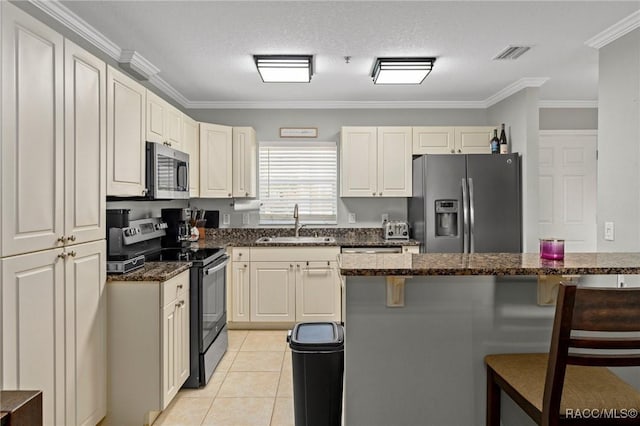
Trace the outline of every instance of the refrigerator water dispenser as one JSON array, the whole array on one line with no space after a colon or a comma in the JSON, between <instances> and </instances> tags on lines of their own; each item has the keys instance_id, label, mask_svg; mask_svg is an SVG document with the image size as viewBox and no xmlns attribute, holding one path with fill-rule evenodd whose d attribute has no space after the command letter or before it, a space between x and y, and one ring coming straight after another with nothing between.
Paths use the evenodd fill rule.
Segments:
<instances>
[{"instance_id":1,"label":"refrigerator water dispenser","mask_svg":"<svg viewBox=\"0 0 640 426\"><path fill-rule=\"evenodd\" d=\"M456 237L458 234L458 200L436 200L435 203L436 230L435 235L437 236Z\"/></svg>"}]
</instances>

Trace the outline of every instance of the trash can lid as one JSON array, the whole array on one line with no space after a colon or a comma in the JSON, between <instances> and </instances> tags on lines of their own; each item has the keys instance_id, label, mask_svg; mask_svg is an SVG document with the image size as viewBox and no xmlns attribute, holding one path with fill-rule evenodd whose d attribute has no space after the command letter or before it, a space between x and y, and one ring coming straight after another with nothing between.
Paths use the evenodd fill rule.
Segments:
<instances>
[{"instance_id":1,"label":"trash can lid","mask_svg":"<svg viewBox=\"0 0 640 426\"><path fill-rule=\"evenodd\" d=\"M342 325L331 322L319 322L315 323L299 323L294 326L289 340L291 349L306 351L329 351L342 350L344 343L344 333Z\"/></svg>"}]
</instances>

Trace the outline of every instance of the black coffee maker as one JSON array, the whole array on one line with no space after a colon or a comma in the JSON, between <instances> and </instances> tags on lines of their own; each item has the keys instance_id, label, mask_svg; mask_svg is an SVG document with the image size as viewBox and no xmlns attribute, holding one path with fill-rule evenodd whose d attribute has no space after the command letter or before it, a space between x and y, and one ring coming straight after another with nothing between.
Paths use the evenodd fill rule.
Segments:
<instances>
[{"instance_id":1,"label":"black coffee maker","mask_svg":"<svg viewBox=\"0 0 640 426\"><path fill-rule=\"evenodd\" d=\"M162 247L167 248L176 248L174 247L183 248L190 245L190 226L191 210L188 208L166 208L161 210L161 215L163 222L167 223L166 235L162 239Z\"/></svg>"}]
</instances>

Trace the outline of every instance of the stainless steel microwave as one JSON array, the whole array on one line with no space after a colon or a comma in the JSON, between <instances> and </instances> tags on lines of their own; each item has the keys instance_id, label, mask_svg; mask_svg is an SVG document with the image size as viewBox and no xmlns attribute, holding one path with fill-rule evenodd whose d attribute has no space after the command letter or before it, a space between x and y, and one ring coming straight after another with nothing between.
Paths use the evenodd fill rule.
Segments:
<instances>
[{"instance_id":1,"label":"stainless steel microwave","mask_svg":"<svg viewBox=\"0 0 640 426\"><path fill-rule=\"evenodd\" d=\"M165 145L158 143L150 142L146 142L146 175L147 197L153 199L189 199L189 155Z\"/></svg>"}]
</instances>

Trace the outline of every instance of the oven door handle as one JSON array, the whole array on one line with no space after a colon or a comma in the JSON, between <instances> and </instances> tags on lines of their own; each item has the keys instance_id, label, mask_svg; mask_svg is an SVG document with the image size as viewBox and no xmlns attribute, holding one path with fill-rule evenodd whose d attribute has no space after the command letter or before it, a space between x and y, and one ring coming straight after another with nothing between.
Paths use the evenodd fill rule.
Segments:
<instances>
[{"instance_id":1,"label":"oven door handle","mask_svg":"<svg viewBox=\"0 0 640 426\"><path fill-rule=\"evenodd\" d=\"M204 271L205 275L208 275L216 272L224 268L229 262L229 256L226 256L226 258L223 262L216 266L208 269Z\"/></svg>"}]
</instances>

